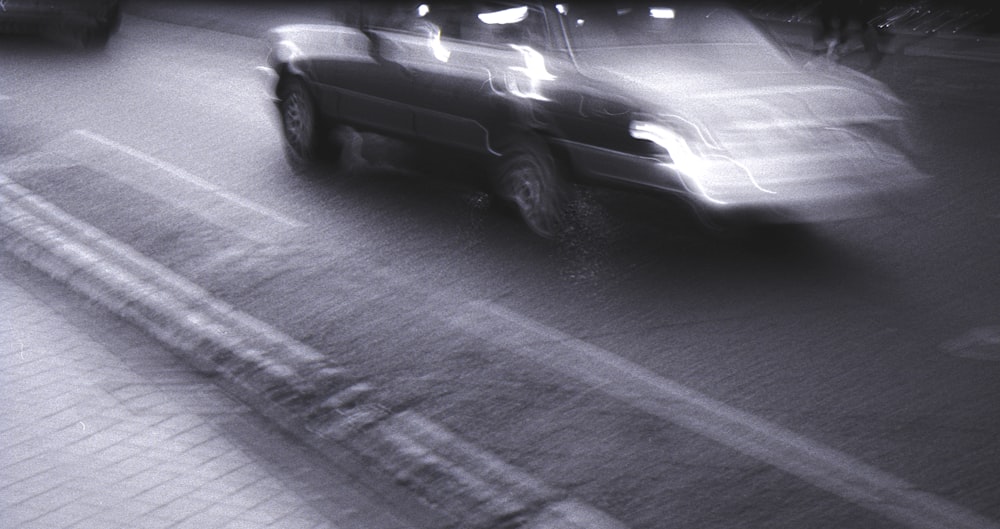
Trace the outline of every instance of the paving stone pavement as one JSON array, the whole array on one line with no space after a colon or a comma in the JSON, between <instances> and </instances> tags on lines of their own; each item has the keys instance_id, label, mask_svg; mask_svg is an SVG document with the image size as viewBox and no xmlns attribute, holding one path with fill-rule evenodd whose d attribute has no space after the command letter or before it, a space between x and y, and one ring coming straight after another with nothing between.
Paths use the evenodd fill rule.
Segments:
<instances>
[{"instance_id":1,"label":"paving stone pavement","mask_svg":"<svg viewBox=\"0 0 1000 529\"><path fill-rule=\"evenodd\" d=\"M351 477L330 470L330 461L274 429L271 425L144 335L107 315L102 325L118 325L109 344L106 329L88 335L87 320L73 313L80 308L58 300L57 294L36 296L39 287L24 288L23 276L12 280L9 261L0 260L0 528L231 528L395 528L418 527L379 503L379 492L366 489Z\"/></svg>"}]
</instances>

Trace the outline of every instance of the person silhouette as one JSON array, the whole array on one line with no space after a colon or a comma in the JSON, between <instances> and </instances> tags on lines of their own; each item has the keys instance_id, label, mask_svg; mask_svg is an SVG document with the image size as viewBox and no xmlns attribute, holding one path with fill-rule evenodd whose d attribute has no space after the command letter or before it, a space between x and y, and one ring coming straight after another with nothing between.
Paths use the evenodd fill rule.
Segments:
<instances>
[{"instance_id":1,"label":"person silhouette","mask_svg":"<svg viewBox=\"0 0 1000 529\"><path fill-rule=\"evenodd\" d=\"M884 56L879 47L879 41L883 35L873 23L878 13L877 7L872 0L820 0L816 9L820 24L815 40L825 46L825 53L828 58L837 60L851 51L851 41L856 36L860 41L864 50L869 58L869 69L876 68Z\"/></svg>"}]
</instances>

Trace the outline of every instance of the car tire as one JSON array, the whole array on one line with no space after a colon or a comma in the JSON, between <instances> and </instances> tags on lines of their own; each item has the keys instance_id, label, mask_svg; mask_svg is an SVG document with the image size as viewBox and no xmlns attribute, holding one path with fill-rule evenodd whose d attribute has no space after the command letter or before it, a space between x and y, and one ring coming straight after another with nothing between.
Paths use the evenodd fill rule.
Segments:
<instances>
[{"instance_id":1,"label":"car tire","mask_svg":"<svg viewBox=\"0 0 1000 529\"><path fill-rule=\"evenodd\" d=\"M108 43L112 35L119 29L121 22L121 14L119 6L116 4L108 8L107 12L97 18L94 26L84 29L81 38L81 43L84 48L93 49L97 49L104 48Z\"/></svg>"},{"instance_id":2,"label":"car tire","mask_svg":"<svg viewBox=\"0 0 1000 529\"><path fill-rule=\"evenodd\" d=\"M284 152L289 163L298 173L313 168L322 161L335 160L339 155L342 147L329 142L329 128L323 123L314 100L301 80L297 78L290 78L281 82L278 89L279 107L284 143Z\"/></svg>"},{"instance_id":3,"label":"car tire","mask_svg":"<svg viewBox=\"0 0 1000 529\"><path fill-rule=\"evenodd\" d=\"M103 25L100 25L84 30L80 40L82 45L86 49L101 49L107 46L111 36L111 30L107 27Z\"/></svg>"},{"instance_id":4,"label":"car tire","mask_svg":"<svg viewBox=\"0 0 1000 529\"><path fill-rule=\"evenodd\" d=\"M570 187L563 177L562 166L540 138L531 135L519 137L507 142L499 151L500 155L495 164L493 172L494 185L500 197L512 205L529 228L539 236L550 239L558 237L566 228L567 205L570 201Z\"/></svg>"}]
</instances>

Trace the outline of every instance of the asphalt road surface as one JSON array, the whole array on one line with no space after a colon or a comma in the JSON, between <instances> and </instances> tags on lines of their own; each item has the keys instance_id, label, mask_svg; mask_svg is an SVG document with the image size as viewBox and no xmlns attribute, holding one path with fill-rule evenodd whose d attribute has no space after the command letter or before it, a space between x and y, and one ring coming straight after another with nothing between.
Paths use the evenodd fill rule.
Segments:
<instances>
[{"instance_id":1,"label":"asphalt road surface","mask_svg":"<svg viewBox=\"0 0 1000 529\"><path fill-rule=\"evenodd\" d=\"M409 148L371 137L359 138L342 164L310 177L294 175L283 160L275 113L254 70L264 59L267 44L251 35L268 18L248 14L208 28L129 15L106 50L88 53L57 42L24 37L0 39L0 172L70 213L123 241L238 307L337 359L380 389L385 403L421 412L492 452L636 528L1000 527L1000 148L1000 66L956 60L889 56L875 73L913 105L918 165L934 179L916 194L898 199L879 215L755 236L713 234L670 204L641 197L594 192L576 232L559 242L540 241L508 211L449 171L419 171Z\"/></svg>"}]
</instances>

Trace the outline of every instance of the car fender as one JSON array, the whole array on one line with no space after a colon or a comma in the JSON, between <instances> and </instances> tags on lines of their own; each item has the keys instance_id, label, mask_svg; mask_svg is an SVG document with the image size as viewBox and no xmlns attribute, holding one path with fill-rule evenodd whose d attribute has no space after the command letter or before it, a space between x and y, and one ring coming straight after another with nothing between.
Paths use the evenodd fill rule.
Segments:
<instances>
[{"instance_id":1,"label":"car fender","mask_svg":"<svg viewBox=\"0 0 1000 529\"><path fill-rule=\"evenodd\" d=\"M280 74L288 73L311 78L308 65L310 61L327 58L362 58L370 60L370 40L360 30L350 27L328 24L294 24L277 27L269 31L268 38L271 48L267 64Z\"/></svg>"},{"instance_id":2,"label":"car fender","mask_svg":"<svg viewBox=\"0 0 1000 529\"><path fill-rule=\"evenodd\" d=\"M272 47L271 53L268 62L272 69L278 74L279 78L284 78L288 75L306 76L306 73L297 60L303 56L302 52L294 42L290 40L283 40L275 43Z\"/></svg>"}]
</instances>

